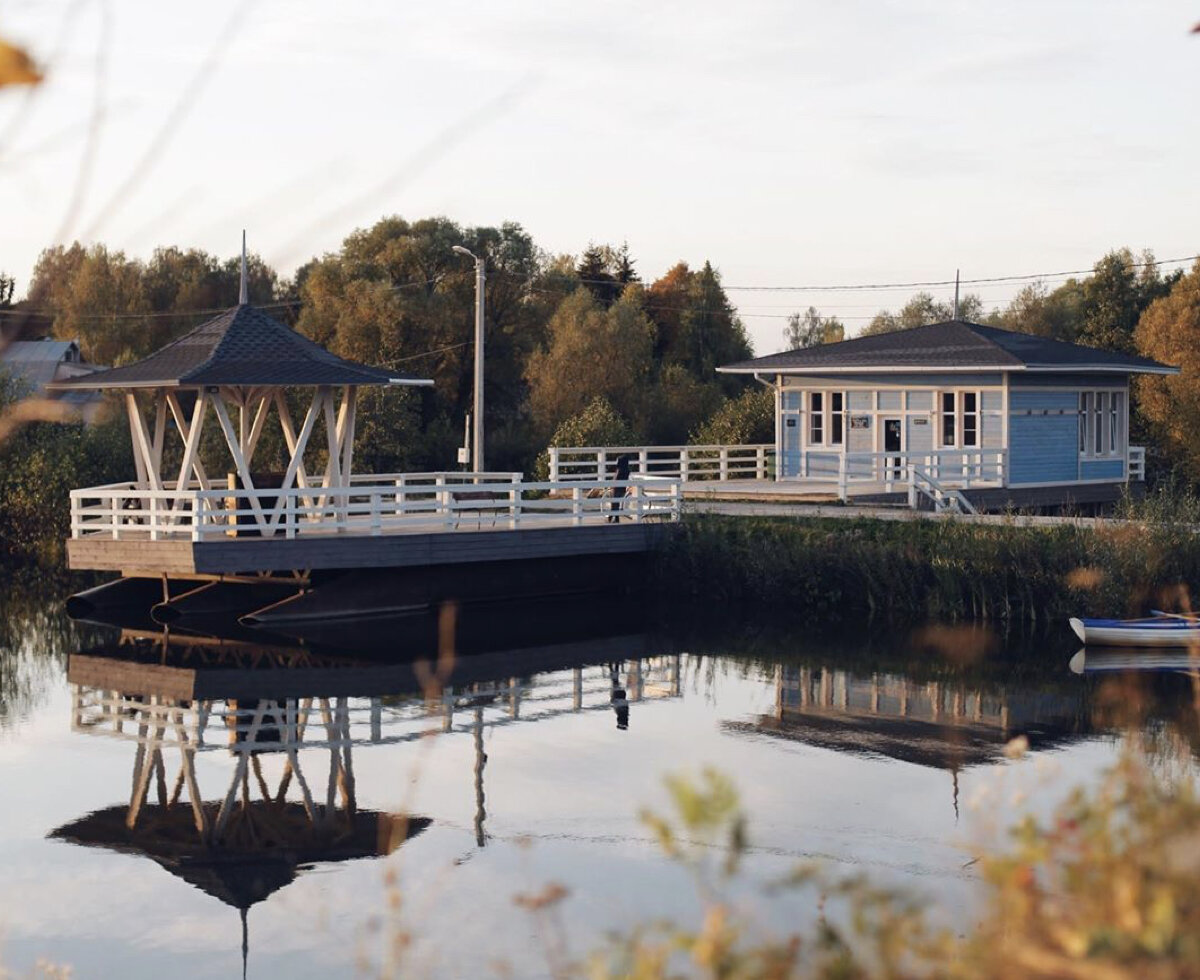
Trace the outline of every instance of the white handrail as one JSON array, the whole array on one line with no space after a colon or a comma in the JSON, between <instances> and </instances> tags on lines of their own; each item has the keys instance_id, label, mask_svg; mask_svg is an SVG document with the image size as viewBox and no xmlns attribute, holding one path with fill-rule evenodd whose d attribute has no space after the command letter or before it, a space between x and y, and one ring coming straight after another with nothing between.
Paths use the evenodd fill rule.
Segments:
<instances>
[{"instance_id":1,"label":"white handrail","mask_svg":"<svg viewBox=\"0 0 1200 980\"><path fill-rule=\"evenodd\" d=\"M673 476L685 481L744 479L766 480L773 476L772 468L775 452L774 444L746 444L742 445L684 445L573 447L548 447L549 473L551 481L568 480L602 480L613 474L620 456L630 456L630 474Z\"/></svg>"},{"instance_id":2,"label":"white handrail","mask_svg":"<svg viewBox=\"0 0 1200 980\"><path fill-rule=\"evenodd\" d=\"M924 496L932 502L935 512L942 513L952 510L966 514L977 514L978 510L960 490L945 487L919 466L910 465L908 469L908 501L910 508L917 509L920 495Z\"/></svg>"},{"instance_id":3,"label":"white handrail","mask_svg":"<svg viewBox=\"0 0 1200 980\"><path fill-rule=\"evenodd\" d=\"M1127 452L1127 480L1132 481L1145 481L1146 451L1144 447L1129 446Z\"/></svg>"},{"instance_id":4,"label":"white handrail","mask_svg":"<svg viewBox=\"0 0 1200 980\"><path fill-rule=\"evenodd\" d=\"M71 491L71 535L75 539L100 536L120 540L188 539L208 542L236 536L294 537L333 533L375 536L383 534L601 524L615 517L619 522L678 521L683 504L679 480L525 481L511 478L484 482L485 473L471 475L480 482L455 479L462 474L425 474L414 485L409 474L391 474L348 486L242 490L148 489L129 483Z\"/></svg>"},{"instance_id":5,"label":"white handrail","mask_svg":"<svg viewBox=\"0 0 1200 980\"><path fill-rule=\"evenodd\" d=\"M804 462L804 471L808 479L818 481L824 480L836 483L840 498L847 499L852 484L879 484L885 492L892 492L907 483L910 466L916 465L943 486L969 489L973 486L1003 486L1005 477L1007 454L1003 449L956 449L921 452L855 452L845 453L808 450Z\"/></svg>"}]
</instances>

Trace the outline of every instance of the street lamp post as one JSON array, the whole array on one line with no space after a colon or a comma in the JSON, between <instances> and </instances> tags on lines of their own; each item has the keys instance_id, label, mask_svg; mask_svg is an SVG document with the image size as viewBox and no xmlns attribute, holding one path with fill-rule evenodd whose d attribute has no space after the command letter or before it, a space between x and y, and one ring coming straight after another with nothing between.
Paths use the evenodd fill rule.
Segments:
<instances>
[{"instance_id":1,"label":"street lamp post","mask_svg":"<svg viewBox=\"0 0 1200 980\"><path fill-rule=\"evenodd\" d=\"M483 258L476 256L465 247L456 245L453 251L471 258L475 263L476 279L474 384L472 451L472 468L477 474L484 471L484 393L483 386L485 265Z\"/></svg>"}]
</instances>

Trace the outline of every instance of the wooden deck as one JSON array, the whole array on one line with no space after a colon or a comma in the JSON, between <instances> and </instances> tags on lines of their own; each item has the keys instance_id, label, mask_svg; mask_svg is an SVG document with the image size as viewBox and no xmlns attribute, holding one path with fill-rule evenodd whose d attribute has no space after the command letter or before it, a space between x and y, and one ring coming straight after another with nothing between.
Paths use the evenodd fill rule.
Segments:
<instances>
[{"instance_id":1,"label":"wooden deck","mask_svg":"<svg viewBox=\"0 0 1200 980\"><path fill-rule=\"evenodd\" d=\"M72 570L118 571L127 576L177 577L284 572L308 569L393 568L638 553L647 551L665 528L654 522L610 524L599 522L578 527L566 522L557 527L542 525L523 529L487 528L447 532L443 529L376 535L328 534L287 539L243 537L204 541L168 540L128 537L117 540L94 535L67 541L68 563Z\"/></svg>"}]
</instances>

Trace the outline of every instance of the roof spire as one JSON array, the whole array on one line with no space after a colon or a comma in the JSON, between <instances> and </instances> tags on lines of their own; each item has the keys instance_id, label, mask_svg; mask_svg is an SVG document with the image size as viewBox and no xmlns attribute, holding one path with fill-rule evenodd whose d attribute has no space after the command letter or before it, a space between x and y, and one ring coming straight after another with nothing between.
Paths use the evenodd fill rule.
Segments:
<instances>
[{"instance_id":1,"label":"roof spire","mask_svg":"<svg viewBox=\"0 0 1200 980\"><path fill-rule=\"evenodd\" d=\"M957 321L959 317L959 278L960 270L956 269L955 290L953 308L953 314L951 319Z\"/></svg>"},{"instance_id":2,"label":"roof spire","mask_svg":"<svg viewBox=\"0 0 1200 980\"><path fill-rule=\"evenodd\" d=\"M246 245L246 233L243 228L243 237L241 258L240 277L239 305L248 305L248 275Z\"/></svg>"}]
</instances>

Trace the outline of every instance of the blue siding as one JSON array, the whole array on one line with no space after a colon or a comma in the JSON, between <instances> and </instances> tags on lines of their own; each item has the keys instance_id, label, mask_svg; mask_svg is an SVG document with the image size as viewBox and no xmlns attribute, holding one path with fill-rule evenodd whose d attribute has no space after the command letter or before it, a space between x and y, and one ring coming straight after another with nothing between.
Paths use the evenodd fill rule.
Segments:
<instances>
[{"instance_id":1,"label":"blue siding","mask_svg":"<svg viewBox=\"0 0 1200 980\"><path fill-rule=\"evenodd\" d=\"M812 478L838 479L840 463L840 454L827 452L809 452L807 456L808 476Z\"/></svg>"},{"instance_id":2,"label":"blue siding","mask_svg":"<svg viewBox=\"0 0 1200 980\"><path fill-rule=\"evenodd\" d=\"M1081 462L1081 473L1082 479L1089 480L1110 479L1119 481L1124 479L1124 464L1122 459L1111 459L1109 460L1097 460L1091 461L1085 460Z\"/></svg>"},{"instance_id":3,"label":"blue siding","mask_svg":"<svg viewBox=\"0 0 1200 980\"><path fill-rule=\"evenodd\" d=\"M1010 411L1023 410L1063 410L1078 411L1079 397L1077 392L1042 390L1025 390L1011 389L1009 397Z\"/></svg>"},{"instance_id":4,"label":"blue siding","mask_svg":"<svg viewBox=\"0 0 1200 980\"><path fill-rule=\"evenodd\" d=\"M1076 415L1041 416L1012 415L1009 424L1009 484L1038 483L1072 483L1078 481L1078 425Z\"/></svg>"},{"instance_id":5,"label":"blue siding","mask_svg":"<svg viewBox=\"0 0 1200 980\"><path fill-rule=\"evenodd\" d=\"M1026 372L1012 374L1012 385L1024 388L1067 387L1078 387L1082 388L1097 387L1103 388L1127 384L1129 375L1124 373L1101 373L1081 374Z\"/></svg>"},{"instance_id":6,"label":"blue siding","mask_svg":"<svg viewBox=\"0 0 1200 980\"><path fill-rule=\"evenodd\" d=\"M800 469L800 419L794 415L781 417L780 422L782 430L782 458L780 462L780 474L785 477L794 477L799 475ZM789 421L795 424L788 426Z\"/></svg>"}]
</instances>

